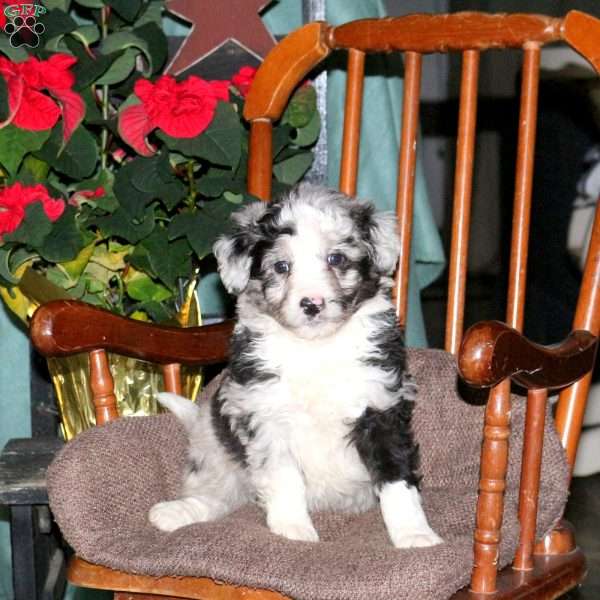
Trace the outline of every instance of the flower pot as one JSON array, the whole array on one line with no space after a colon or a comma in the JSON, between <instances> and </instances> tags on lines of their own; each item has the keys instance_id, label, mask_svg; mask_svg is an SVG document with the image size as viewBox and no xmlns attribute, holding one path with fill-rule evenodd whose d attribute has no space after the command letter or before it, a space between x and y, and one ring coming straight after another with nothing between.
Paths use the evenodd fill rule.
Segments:
<instances>
[{"instance_id":1,"label":"flower pot","mask_svg":"<svg viewBox=\"0 0 600 600\"><path fill-rule=\"evenodd\" d=\"M55 392L61 420L60 428L63 438L68 441L84 430L96 424L90 384L89 362L87 353L70 357L47 359L48 366ZM162 410L156 399L156 394L164 389L161 366L108 352L109 365L114 382L114 388L119 414L123 416L139 416L156 414ZM195 401L202 383L201 367L194 368L182 366L181 370L183 395Z\"/></svg>"},{"instance_id":2,"label":"flower pot","mask_svg":"<svg viewBox=\"0 0 600 600\"><path fill-rule=\"evenodd\" d=\"M63 438L68 441L85 429L95 425L95 412L92 397L88 354L83 353L68 357L47 359L48 368L55 391L60 420L60 430ZM162 411L156 399L156 393L165 390L161 366L149 362L112 353L107 353L110 370L113 378L119 416L136 416L153 415ZM19 285L11 290L12 295L5 289L0 288L0 295L8 307L26 323L40 304L59 299L70 299L67 293L30 268L26 268L22 274ZM202 325L202 318L197 292L199 277L197 273L182 285L183 295L176 322L183 327ZM202 368L181 365L182 394L193 401L197 399L202 383Z\"/></svg>"}]
</instances>

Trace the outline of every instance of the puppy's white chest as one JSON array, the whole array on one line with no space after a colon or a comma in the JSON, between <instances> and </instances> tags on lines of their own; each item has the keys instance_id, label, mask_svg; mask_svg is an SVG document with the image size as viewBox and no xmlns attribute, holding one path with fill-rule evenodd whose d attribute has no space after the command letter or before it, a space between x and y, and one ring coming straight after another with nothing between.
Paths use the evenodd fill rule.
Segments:
<instances>
[{"instance_id":1,"label":"puppy's white chest","mask_svg":"<svg viewBox=\"0 0 600 600\"><path fill-rule=\"evenodd\" d=\"M368 373L356 358L359 348L346 348L341 352L334 352L324 349L305 354L292 364L282 365L280 376L281 396L289 417L287 424L290 449L304 476L309 506L314 509L364 510L372 504L373 498L369 475L356 450L349 442L348 436L355 422L363 413L369 401L369 388Z\"/></svg>"}]
</instances>

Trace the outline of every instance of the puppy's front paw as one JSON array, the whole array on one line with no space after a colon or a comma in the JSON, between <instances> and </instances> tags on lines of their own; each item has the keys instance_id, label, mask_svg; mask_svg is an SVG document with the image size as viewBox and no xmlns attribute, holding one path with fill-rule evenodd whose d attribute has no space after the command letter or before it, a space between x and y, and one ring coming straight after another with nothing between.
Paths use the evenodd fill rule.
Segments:
<instances>
[{"instance_id":1,"label":"puppy's front paw","mask_svg":"<svg viewBox=\"0 0 600 600\"><path fill-rule=\"evenodd\" d=\"M309 518L306 522L292 522L288 520L276 519L269 519L268 521L269 529L274 533L292 540L315 542L319 541L318 535Z\"/></svg>"},{"instance_id":2,"label":"puppy's front paw","mask_svg":"<svg viewBox=\"0 0 600 600\"><path fill-rule=\"evenodd\" d=\"M390 537L394 546L397 548L404 548L427 547L436 545L443 543L443 539L438 536L433 530L429 529L428 531L400 531L390 532Z\"/></svg>"},{"instance_id":3,"label":"puppy's front paw","mask_svg":"<svg viewBox=\"0 0 600 600\"><path fill-rule=\"evenodd\" d=\"M148 514L149 520L154 526L163 531L170 532L193 523L210 520L210 509L198 498L189 497L171 501L166 501L157 503L150 509Z\"/></svg>"}]
</instances>

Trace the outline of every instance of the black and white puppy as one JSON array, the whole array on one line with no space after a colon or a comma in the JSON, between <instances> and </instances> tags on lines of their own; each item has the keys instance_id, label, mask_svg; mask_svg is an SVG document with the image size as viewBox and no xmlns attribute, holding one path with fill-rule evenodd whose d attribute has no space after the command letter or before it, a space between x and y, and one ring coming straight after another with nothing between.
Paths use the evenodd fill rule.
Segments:
<instances>
[{"instance_id":1,"label":"black and white puppy","mask_svg":"<svg viewBox=\"0 0 600 600\"><path fill-rule=\"evenodd\" d=\"M151 508L148 519L157 527L167 532L192 523L217 519L252 500L265 509L267 523L272 532L294 540L318 541L309 511L331 510L364 511L379 503L391 541L397 547L431 546L442 541L427 523L418 492L418 451L410 426L416 388L406 370L404 342L391 300L391 277L400 251L394 215L375 212L373 206L320 187L302 184L280 201L251 204L234 214L234 232L218 240L214 247L222 280L228 291L237 296L237 322L232 339L230 367L210 405L196 405L173 394L160 394L160 401L181 419L190 436L189 461L180 499L158 503Z\"/></svg>"}]
</instances>

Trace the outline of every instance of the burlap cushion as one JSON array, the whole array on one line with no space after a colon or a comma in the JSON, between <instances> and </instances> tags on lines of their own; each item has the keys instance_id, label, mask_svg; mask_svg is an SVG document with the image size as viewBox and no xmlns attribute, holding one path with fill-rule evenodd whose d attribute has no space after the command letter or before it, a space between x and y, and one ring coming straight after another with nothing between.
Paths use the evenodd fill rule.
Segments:
<instances>
[{"instance_id":1,"label":"burlap cushion","mask_svg":"<svg viewBox=\"0 0 600 600\"><path fill-rule=\"evenodd\" d=\"M442 351L418 350L410 351L410 366L420 388L414 420L416 435L421 446L424 507L432 525L446 543L426 549L398 550L390 544L378 509L361 515L317 514L313 517L321 539L319 543L293 542L270 533L261 510L249 505L217 522L189 526L169 534L158 531L147 520L147 511L155 502L176 497L186 452L186 439L181 427L170 415L123 419L110 425L86 431L66 446L49 469L48 484L51 507L66 539L83 559L117 569L151 575L206 576L230 583L274 589L299 599L444 599L467 583L472 561L472 542L482 434L483 406L464 401L458 392L454 359ZM549 417L547 421L543 460L543 475L538 533L548 530L560 516L567 496L567 473L565 457ZM524 400L515 401L512 416L513 430L500 561L506 565L517 546L517 495L524 414Z\"/></svg>"}]
</instances>

